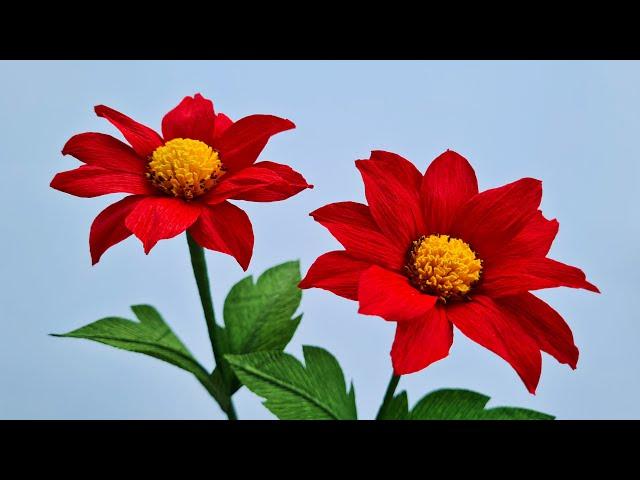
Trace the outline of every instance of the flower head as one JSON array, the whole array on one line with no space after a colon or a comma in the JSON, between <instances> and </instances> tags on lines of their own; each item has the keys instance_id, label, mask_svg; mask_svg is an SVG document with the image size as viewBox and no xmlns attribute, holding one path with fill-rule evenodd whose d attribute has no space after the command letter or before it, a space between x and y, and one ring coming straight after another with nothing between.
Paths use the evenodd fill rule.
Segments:
<instances>
[{"instance_id":1,"label":"flower head","mask_svg":"<svg viewBox=\"0 0 640 480\"><path fill-rule=\"evenodd\" d=\"M112 123L122 134L129 145L109 135L89 132L73 136L64 147L61 153L71 155L85 164L76 169L56 174L51 183L52 188L81 197L93 197L113 193L131 194L102 211L93 222L90 233L90 249L94 265L107 249L134 234L143 242L145 253L149 252L159 240L171 238L187 230L201 246L232 255L246 271L252 255L253 245L252 227L247 213L227 200L244 200L262 202L283 200L307 188L312 188L301 175L288 166L268 161L254 163L271 136L296 127L291 121L270 115L251 115L234 122L224 114L215 112L211 101L197 94L192 97L185 97L180 104L164 116L162 123L162 137L153 130L106 106L95 106L95 113Z\"/></svg>"},{"instance_id":2,"label":"flower head","mask_svg":"<svg viewBox=\"0 0 640 480\"><path fill-rule=\"evenodd\" d=\"M541 351L549 353L561 362L576 368L578 353L571 331L560 315L529 291L562 286L598 291L579 269L546 257L558 230L558 221L546 219L539 209L542 192L541 181L525 178L501 187L479 192L475 172L467 160L450 149L434 160L423 176L409 160L392 153L374 150L370 159L355 161L363 178L368 205L354 202L332 203L312 212L313 218L327 228L346 249L324 254L315 261L300 284L301 288L323 288L343 297L359 301L359 313L378 316L398 324L391 354L395 374L406 374L418 371L447 356L453 340L453 325L471 339L500 356L512 365L530 392L534 394L541 372Z\"/></svg>"}]
</instances>

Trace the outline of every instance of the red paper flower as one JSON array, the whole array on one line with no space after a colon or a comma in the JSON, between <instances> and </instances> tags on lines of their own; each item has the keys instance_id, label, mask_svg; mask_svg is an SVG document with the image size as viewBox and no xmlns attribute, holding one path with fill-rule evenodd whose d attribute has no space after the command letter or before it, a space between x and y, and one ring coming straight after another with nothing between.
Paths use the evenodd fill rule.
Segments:
<instances>
[{"instance_id":1,"label":"red paper flower","mask_svg":"<svg viewBox=\"0 0 640 480\"><path fill-rule=\"evenodd\" d=\"M251 259L253 247L252 226L246 213L227 200L244 200L262 202L283 200L307 188L312 188L299 173L284 165L267 161L254 163L272 135L295 128L291 121L270 115L251 115L234 122L224 114L215 112L211 101L197 94L193 97L185 97L180 104L164 116L162 123L162 137L153 130L106 106L95 106L95 113L112 123L122 134L131 146L106 134L89 132L76 135L67 142L62 151L64 155L70 154L86 164L75 169L57 174L51 182L52 188L81 197L93 197L113 193L133 194L109 206L96 217L90 230L90 248L93 265L107 249L134 234L142 241L147 254L159 240L171 238L187 230L202 247L232 255L245 271Z\"/></svg>"},{"instance_id":2,"label":"red paper flower","mask_svg":"<svg viewBox=\"0 0 640 480\"><path fill-rule=\"evenodd\" d=\"M434 160L423 176L409 160L393 153L373 151L369 160L355 161L363 178L368 205L352 202L333 203L311 213L346 249L327 253L316 260L300 284L301 288L318 287L359 302L359 313L379 316L398 323L391 354L395 374L406 374L418 371L447 356L453 340L453 325L471 339L505 359L517 372L530 392L534 394L541 372L541 351L545 351L561 362L576 368L578 353L571 330L558 313L528 291L561 286L599 291L587 281L582 271L546 257L558 229L558 221L546 219L538 209L542 193L541 181L528 178L479 193L475 173L466 159L452 151L447 151Z\"/></svg>"}]
</instances>

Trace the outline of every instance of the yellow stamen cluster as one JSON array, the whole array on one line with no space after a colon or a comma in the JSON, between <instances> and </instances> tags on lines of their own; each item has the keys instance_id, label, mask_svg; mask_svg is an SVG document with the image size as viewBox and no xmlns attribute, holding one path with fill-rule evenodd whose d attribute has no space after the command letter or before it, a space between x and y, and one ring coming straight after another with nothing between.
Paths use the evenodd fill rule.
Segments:
<instances>
[{"instance_id":1,"label":"yellow stamen cluster","mask_svg":"<svg viewBox=\"0 0 640 480\"><path fill-rule=\"evenodd\" d=\"M158 147L153 153L147 167L147 178L158 188L168 194L190 200L204 193L213 187L224 173L224 167L217 152L203 142L191 139L175 138Z\"/></svg>"},{"instance_id":2,"label":"yellow stamen cluster","mask_svg":"<svg viewBox=\"0 0 640 480\"><path fill-rule=\"evenodd\" d=\"M447 235L439 235L422 236L414 242L408 256L408 262L405 268L409 278L414 286L425 293L438 296L442 302L446 303L450 299L466 297L475 283L480 279L482 264L468 244L458 238L451 238Z\"/></svg>"}]
</instances>

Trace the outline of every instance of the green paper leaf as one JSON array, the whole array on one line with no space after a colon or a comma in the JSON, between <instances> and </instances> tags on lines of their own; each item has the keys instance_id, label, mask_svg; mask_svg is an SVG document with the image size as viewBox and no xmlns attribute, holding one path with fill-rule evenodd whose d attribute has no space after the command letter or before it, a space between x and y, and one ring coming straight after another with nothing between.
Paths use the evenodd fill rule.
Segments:
<instances>
[{"instance_id":1,"label":"green paper leaf","mask_svg":"<svg viewBox=\"0 0 640 480\"><path fill-rule=\"evenodd\" d=\"M327 351L319 347L303 346L305 365L291 355L280 351L258 352L241 355L227 355L226 358L241 381L253 392L265 399L264 405L280 419L322 419L353 420L357 419L355 396L353 385L347 390L342 370L336 359Z\"/></svg>"},{"instance_id":2,"label":"green paper leaf","mask_svg":"<svg viewBox=\"0 0 640 480\"><path fill-rule=\"evenodd\" d=\"M408 399L406 391L403 391L395 396L384 406L379 415L379 420L404 420L409 419Z\"/></svg>"},{"instance_id":3,"label":"green paper leaf","mask_svg":"<svg viewBox=\"0 0 640 480\"><path fill-rule=\"evenodd\" d=\"M131 309L140 322L118 317L107 317L96 321L80 328L64 334L53 334L51 336L88 339L121 349L144 354L164 361L193 374L219 403L223 409L228 407L228 398L224 393L220 385L215 384L209 374L197 361L165 322L157 310L149 305L134 305Z\"/></svg>"},{"instance_id":4,"label":"green paper leaf","mask_svg":"<svg viewBox=\"0 0 640 480\"><path fill-rule=\"evenodd\" d=\"M300 303L302 292L297 286L301 279L299 261L290 261L266 270L254 284L251 276L242 280L232 287L224 302L224 323L228 332L230 352L235 354L284 349L298 326L301 316L292 319Z\"/></svg>"},{"instance_id":5,"label":"green paper leaf","mask_svg":"<svg viewBox=\"0 0 640 480\"><path fill-rule=\"evenodd\" d=\"M425 420L551 420L555 417L537 411L521 408L507 407L484 409L490 398L484 395L467 390L457 389L443 389L429 393L416 404L410 414L410 419Z\"/></svg>"},{"instance_id":6,"label":"green paper leaf","mask_svg":"<svg viewBox=\"0 0 640 480\"><path fill-rule=\"evenodd\" d=\"M299 261L290 261L266 270L254 284L252 276L247 277L234 285L226 298L223 311L225 327L219 327L216 334L223 338L224 349L223 353L242 354L264 351L282 351L290 341L300 322L302 314L292 318L300 304L302 293L297 286L301 279ZM229 387L229 394L232 394L241 386L237 378L229 377L223 380ZM220 376L220 370L216 369L213 375L217 380Z\"/></svg>"}]
</instances>

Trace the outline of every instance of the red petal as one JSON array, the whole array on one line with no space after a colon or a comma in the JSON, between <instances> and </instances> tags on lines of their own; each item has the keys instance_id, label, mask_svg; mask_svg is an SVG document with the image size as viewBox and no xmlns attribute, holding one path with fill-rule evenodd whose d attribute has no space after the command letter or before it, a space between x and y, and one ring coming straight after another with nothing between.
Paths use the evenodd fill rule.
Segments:
<instances>
[{"instance_id":1,"label":"red petal","mask_svg":"<svg viewBox=\"0 0 640 480\"><path fill-rule=\"evenodd\" d=\"M333 251L324 254L317 258L311 266L304 279L300 282L298 286L303 289L312 288L319 288L327 290L335 294L351 300L357 300L358 296L358 286L361 273L372 265L368 262L356 259L344 251Z\"/></svg>"},{"instance_id":2,"label":"red petal","mask_svg":"<svg viewBox=\"0 0 640 480\"><path fill-rule=\"evenodd\" d=\"M210 204L220 203L228 199L245 200L249 201L264 202L280 201L290 197L307 188L312 188L300 174L288 166L272 162L263 161L234 173L224 175L217 186L203 197L201 201Z\"/></svg>"},{"instance_id":3,"label":"red petal","mask_svg":"<svg viewBox=\"0 0 640 480\"><path fill-rule=\"evenodd\" d=\"M139 157L131 147L109 135L98 133L88 132L73 136L65 145L62 151L62 155L70 155L87 164L112 170L144 174L146 167L146 162Z\"/></svg>"},{"instance_id":4,"label":"red petal","mask_svg":"<svg viewBox=\"0 0 640 480\"><path fill-rule=\"evenodd\" d=\"M587 281L584 273L579 269L548 258L527 258L520 260L513 260L488 264L483 271L483 278L479 288L482 292L494 297L514 295L532 290L560 287L580 288L599 293L598 288Z\"/></svg>"},{"instance_id":5,"label":"red petal","mask_svg":"<svg viewBox=\"0 0 640 480\"><path fill-rule=\"evenodd\" d=\"M549 251L553 241L558 231L559 225L557 220L547 220L539 210L524 228L508 244L504 245L501 252L492 259L486 259L498 262L503 261L508 258L513 259L533 257L545 257Z\"/></svg>"},{"instance_id":6,"label":"red petal","mask_svg":"<svg viewBox=\"0 0 640 480\"><path fill-rule=\"evenodd\" d=\"M228 127L222 136L216 141L215 148L219 151L223 164L231 171L237 171L253 164L266 145L271 136L284 131L295 128L295 124L289 120L270 115L252 115L240 119Z\"/></svg>"},{"instance_id":7,"label":"red petal","mask_svg":"<svg viewBox=\"0 0 640 480\"><path fill-rule=\"evenodd\" d=\"M399 322L410 321L420 321L435 305L437 297L424 294L412 286L407 277L384 269L377 266L372 266L361 274L358 293L359 305L359 314L380 316L386 320Z\"/></svg>"},{"instance_id":8,"label":"red petal","mask_svg":"<svg viewBox=\"0 0 640 480\"><path fill-rule=\"evenodd\" d=\"M196 203L189 203L177 198L156 196L142 199L125 219L125 226L143 242L145 253L149 253L159 240L171 238L185 231L198 219L202 207Z\"/></svg>"},{"instance_id":9,"label":"red petal","mask_svg":"<svg viewBox=\"0 0 640 480\"><path fill-rule=\"evenodd\" d=\"M365 189L365 194L373 217L383 233L398 244L408 249L412 241L416 240L425 230L421 209L420 190L422 176L412 163L400 156L389 152L373 151L370 160L359 160L355 162L363 178Z\"/></svg>"},{"instance_id":10,"label":"red petal","mask_svg":"<svg viewBox=\"0 0 640 480\"><path fill-rule=\"evenodd\" d=\"M505 244L514 238L530 221L537 213L542 194L541 181L530 178L524 178L515 182L477 194L459 208L452 224L451 231L453 235L462 239L469 244L479 254L480 258L485 259L501 252Z\"/></svg>"},{"instance_id":11,"label":"red petal","mask_svg":"<svg viewBox=\"0 0 640 480\"><path fill-rule=\"evenodd\" d=\"M90 165L84 165L75 169L59 173L55 176L50 184L52 188L77 196L86 198L115 193L125 193L151 195L158 192L143 175L112 170Z\"/></svg>"},{"instance_id":12,"label":"red petal","mask_svg":"<svg viewBox=\"0 0 640 480\"><path fill-rule=\"evenodd\" d=\"M465 202L478 193L478 185L475 173L472 167L466 159L454 151L448 150L433 161L428 168L422 182L421 192L427 232L432 233L447 233L456 212Z\"/></svg>"},{"instance_id":13,"label":"red petal","mask_svg":"<svg viewBox=\"0 0 640 480\"><path fill-rule=\"evenodd\" d=\"M234 122L226 115L222 113L217 113L215 120L215 125L213 138L214 144L218 142L217 141L222 135Z\"/></svg>"},{"instance_id":14,"label":"red petal","mask_svg":"<svg viewBox=\"0 0 640 480\"><path fill-rule=\"evenodd\" d=\"M106 119L114 125L123 135L139 156L146 158L158 147L163 144L161 137L153 130L137 122L123 114L103 105L99 105L94 108L97 115Z\"/></svg>"},{"instance_id":15,"label":"red petal","mask_svg":"<svg viewBox=\"0 0 640 480\"><path fill-rule=\"evenodd\" d=\"M515 369L530 393L535 393L541 372L541 355L537 344L520 325L517 321L511 318L508 312L498 306L488 297L477 295L469 302L461 302L448 304L446 312L448 319L467 337L503 358Z\"/></svg>"},{"instance_id":16,"label":"red petal","mask_svg":"<svg viewBox=\"0 0 640 480\"><path fill-rule=\"evenodd\" d=\"M556 358L559 362L568 364L575 370L579 354L578 348L575 346L571 329L557 312L542 300L529 293L521 294L521 295L497 299L496 302L503 310L508 311L512 319L518 322L525 331L536 341L539 348Z\"/></svg>"},{"instance_id":17,"label":"red petal","mask_svg":"<svg viewBox=\"0 0 640 480\"><path fill-rule=\"evenodd\" d=\"M243 270L247 269L251 259L254 241L252 226L247 214L241 209L227 202L212 206L203 206L202 214L196 223L188 230L197 243L205 248L231 255L237 260Z\"/></svg>"},{"instance_id":18,"label":"red petal","mask_svg":"<svg viewBox=\"0 0 640 480\"><path fill-rule=\"evenodd\" d=\"M314 219L328 229L331 233L345 248L353 257L365 260L393 270L400 270L405 260L405 249L392 244L380 231L373 218L368 206L354 202L337 202L320 208L310 214Z\"/></svg>"},{"instance_id":19,"label":"red petal","mask_svg":"<svg viewBox=\"0 0 640 480\"><path fill-rule=\"evenodd\" d=\"M96 265L105 251L114 245L129 237L132 233L125 225L125 220L128 215L133 209L144 197L140 196L128 196L113 204L104 209L94 220L91 226L89 239L92 264Z\"/></svg>"},{"instance_id":20,"label":"red petal","mask_svg":"<svg viewBox=\"0 0 640 480\"><path fill-rule=\"evenodd\" d=\"M162 131L165 142L175 138L185 138L199 140L209 145L213 145L215 118L214 107L212 101L203 97L196 93L194 97L188 96L183 99L179 105L165 115L162 121Z\"/></svg>"},{"instance_id":21,"label":"red petal","mask_svg":"<svg viewBox=\"0 0 640 480\"><path fill-rule=\"evenodd\" d=\"M443 306L435 306L424 317L412 322L402 322L397 324L395 337L391 353L392 361L395 375L400 375L412 373L422 370L431 364L448 356L453 340L453 331L452 324L447 320Z\"/></svg>"}]
</instances>

